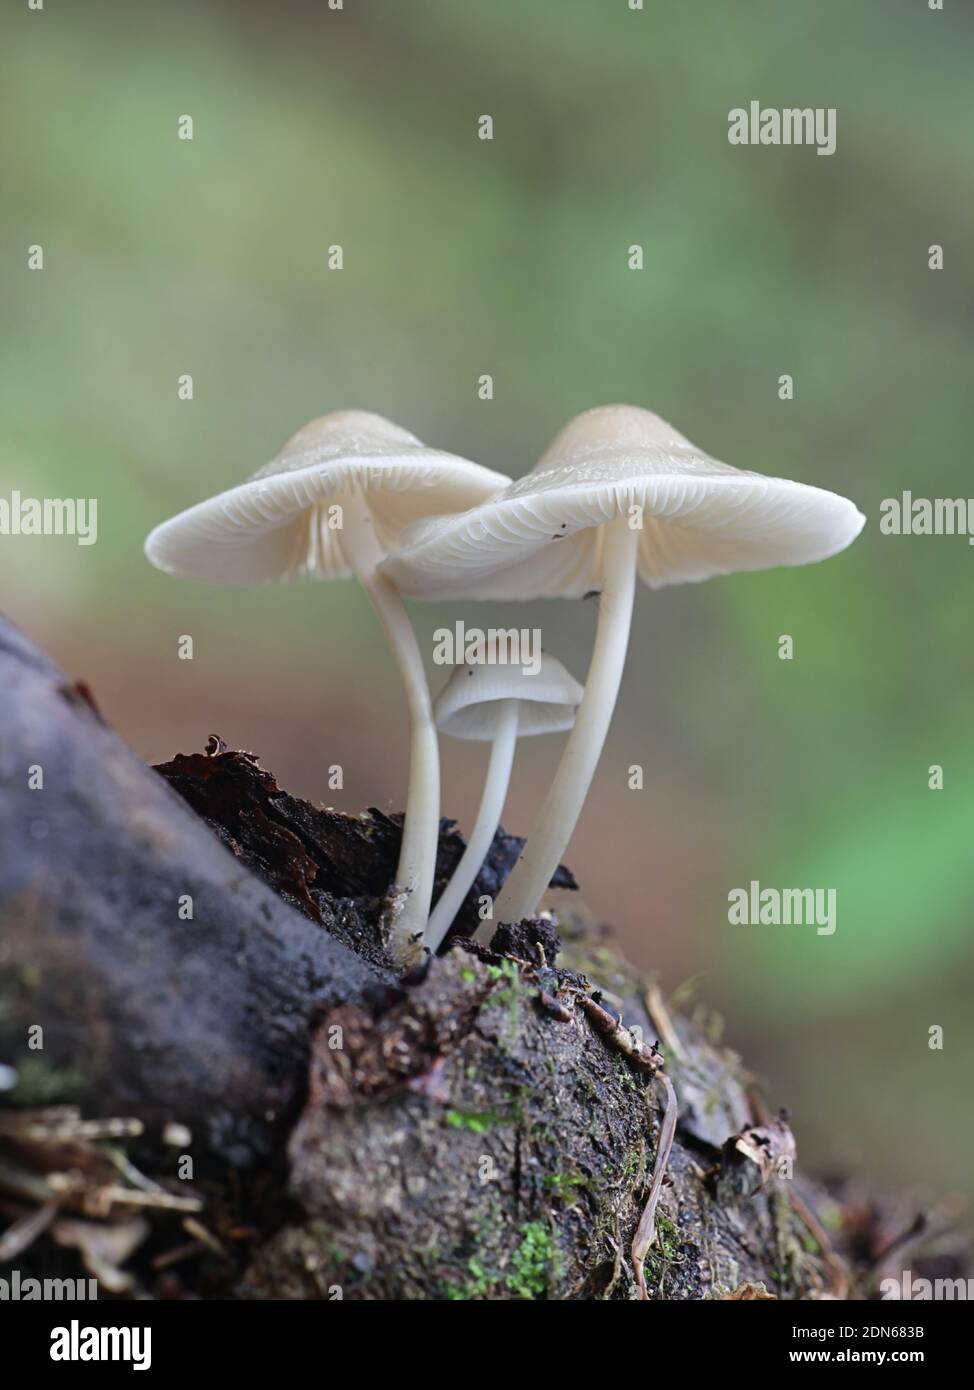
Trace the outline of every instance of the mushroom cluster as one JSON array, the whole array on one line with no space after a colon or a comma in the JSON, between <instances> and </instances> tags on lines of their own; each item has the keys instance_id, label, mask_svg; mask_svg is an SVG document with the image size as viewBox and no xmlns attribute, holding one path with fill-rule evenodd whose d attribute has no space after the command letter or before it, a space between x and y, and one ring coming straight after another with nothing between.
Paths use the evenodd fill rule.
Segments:
<instances>
[{"instance_id":1,"label":"mushroom cluster","mask_svg":"<svg viewBox=\"0 0 974 1390\"><path fill-rule=\"evenodd\" d=\"M388 899L397 909L390 914L390 950L405 963L425 931L433 889L439 828L439 765L437 736L422 656L409 618L394 580L379 569L404 528L418 518L457 512L492 496L510 480L461 457L428 448L409 432L370 412L351 410L333 412L309 422L288 439L275 457L244 483L192 507L152 530L144 545L148 559L160 569L180 576L225 583L260 583L305 575L322 580L354 576L368 594L388 640L405 689L411 731L409 784L396 880Z\"/></svg>"},{"instance_id":2,"label":"mushroom cluster","mask_svg":"<svg viewBox=\"0 0 974 1390\"><path fill-rule=\"evenodd\" d=\"M826 490L737 469L708 457L653 412L620 405L589 410L566 425L530 472L516 482L467 460L428 448L406 431L366 411L338 411L306 424L251 481L196 506L154 529L145 545L150 561L171 573L229 583L270 581L302 573L325 579L354 575L366 590L385 629L406 690L411 730L410 779L396 882L390 893L389 945L402 964L441 944L467 894L493 839L508 785L518 736L570 730L560 764L519 859L477 937L488 938L492 926L533 916L567 846L589 789L608 730L624 668L637 578L652 588L734 572L817 561L839 553L858 536L865 519L850 501ZM580 598L594 591L600 596L597 630L584 691L547 653L536 673L511 667L457 666L433 709L421 655L402 600ZM490 741L491 752L480 809L464 858L430 915L439 820L438 728L452 736Z\"/></svg>"}]
</instances>

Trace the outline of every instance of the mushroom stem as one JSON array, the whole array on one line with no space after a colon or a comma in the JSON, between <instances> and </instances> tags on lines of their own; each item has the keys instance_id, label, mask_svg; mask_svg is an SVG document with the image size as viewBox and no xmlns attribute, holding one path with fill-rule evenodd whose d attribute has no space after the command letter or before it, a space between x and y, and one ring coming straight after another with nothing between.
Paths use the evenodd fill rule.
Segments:
<instances>
[{"instance_id":1,"label":"mushroom stem","mask_svg":"<svg viewBox=\"0 0 974 1390\"><path fill-rule=\"evenodd\" d=\"M431 951L435 952L445 937L466 897L491 846L501 815L509 784L518 730L519 702L513 699L501 701L482 795L475 822L464 853L433 911L427 928L426 943ZM487 945L493 932L493 921L482 922L475 934L475 940Z\"/></svg>"},{"instance_id":2,"label":"mushroom stem","mask_svg":"<svg viewBox=\"0 0 974 1390\"><path fill-rule=\"evenodd\" d=\"M347 559L370 600L386 634L405 689L410 722L410 769L400 854L394 888L406 896L392 918L389 945L393 958L404 965L415 955L426 926L433 889L438 842L440 785L438 740L424 665L413 627L400 594L393 582L376 570L382 556L371 533L343 526L342 547ZM357 510L359 523L368 510L359 496L344 501L345 511Z\"/></svg>"},{"instance_id":3,"label":"mushroom stem","mask_svg":"<svg viewBox=\"0 0 974 1390\"><path fill-rule=\"evenodd\" d=\"M401 846L396 876L396 887L408 895L393 924L390 946L396 959L406 959L426 928L434 881L439 828L439 804L440 790L438 741L423 661L412 625L398 590L386 577L375 574L361 580L376 610L391 645L405 689L410 720L410 768Z\"/></svg>"},{"instance_id":4,"label":"mushroom stem","mask_svg":"<svg viewBox=\"0 0 974 1390\"><path fill-rule=\"evenodd\" d=\"M494 914L498 923L514 923L532 916L558 867L582 809L612 717L626 657L637 574L638 528L631 527L624 505L615 518L605 526L602 538L601 588L597 629L583 698L554 779L521 854L495 904Z\"/></svg>"}]
</instances>

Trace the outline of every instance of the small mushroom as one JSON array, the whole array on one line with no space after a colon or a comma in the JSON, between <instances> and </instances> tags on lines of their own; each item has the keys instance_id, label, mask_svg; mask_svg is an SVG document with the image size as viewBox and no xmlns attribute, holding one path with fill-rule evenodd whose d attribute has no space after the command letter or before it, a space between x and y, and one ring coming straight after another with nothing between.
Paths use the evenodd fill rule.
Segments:
<instances>
[{"instance_id":1,"label":"small mushroom","mask_svg":"<svg viewBox=\"0 0 974 1390\"><path fill-rule=\"evenodd\" d=\"M635 407L619 405L593 409L575 418L558 434L533 470L501 493L463 515L419 523L402 536L399 548L383 568L407 594L422 598L530 599L540 597L582 597L594 590L600 594L598 624L583 701L557 773L522 854L494 907L499 921L513 922L532 915L567 845L583 805L611 719L625 661L637 575L652 588L734 572L818 561L840 552L857 537L865 519L851 501L819 488L742 471L708 457L657 415Z\"/></svg>"},{"instance_id":2,"label":"small mushroom","mask_svg":"<svg viewBox=\"0 0 974 1390\"><path fill-rule=\"evenodd\" d=\"M373 413L355 410L334 412L315 419L291 436L274 459L246 482L194 506L155 528L144 543L149 561L168 573L223 583L260 583L306 575L325 580L355 575L371 600L393 651L406 692L411 724L410 779L394 898L401 904L389 940L396 959L407 960L425 926L434 881L439 811L438 747L424 665L412 627L395 583L377 569L404 527L418 519L471 507L501 489L509 479L455 455L428 448L410 433Z\"/></svg>"},{"instance_id":3,"label":"small mushroom","mask_svg":"<svg viewBox=\"0 0 974 1390\"><path fill-rule=\"evenodd\" d=\"M538 669L512 665L458 665L435 701L434 714L439 731L463 740L491 741L491 752L479 809L463 856L433 910L426 933L426 943L432 952L440 946L470 889L494 839L508 789L517 738L571 729L584 690L556 658L543 652ZM484 921L476 931L475 939L487 945L493 933L493 921Z\"/></svg>"}]
</instances>

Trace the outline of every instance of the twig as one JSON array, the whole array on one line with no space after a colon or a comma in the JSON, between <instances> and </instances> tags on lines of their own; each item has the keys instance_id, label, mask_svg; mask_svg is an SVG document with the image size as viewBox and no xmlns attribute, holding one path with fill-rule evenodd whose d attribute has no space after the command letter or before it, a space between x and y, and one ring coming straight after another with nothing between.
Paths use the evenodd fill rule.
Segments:
<instances>
[{"instance_id":1,"label":"twig","mask_svg":"<svg viewBox=\"0 0 974 1390\"><path fill-rule=\"evenodd\" d=\"M644 999L646 1010L658 1034L666 1053L680 1063L686 1063L687 1055L681 1043L664 1002L662 992L654 982L647 990Z\"/></svg>"},{"instance_id":2,"label":"twig","mask_svg":"<svg viewBox=\"0 0 974 1390\"><path fill-rule=\"evenodd\" d=\"M111 1160L133 1187L145 1192L157 1194L165 1191L160 1184L142 1174L121 1151L110 1149L107 1154Z\"/></svg>"},{"instance_id":3,"label":"twig","mask_svg":"<svg viewBox=\"0 0 974 1390\"><path fill-rule=\"evenodd\" d=\"M133 1118L82 1119L75 1107L54 1107L29 1113L12 1112L8 1122L0 1125L4 1132L10 1133L16 1138L39 1143L80 1142L103 1139L117 1139L139 1137L144 1133L144 1124Z\"/></svg>"},{"instance_id":4,"label":"twig","mask_svg":"<svg viewBox=\"0 0 974 1390\"><path fill-rule=\"evenodd\" d=\"M609 1299L621 1275L624 1262L620 1243L606 1234L606 1239L614 1254L613 1272L609 1281L601 1295L601 1299L605 1301Z\"/></svg>"},{"instance_id":5,"label":"twig","mask_svg":"<svg viewBox=\"0 0 974 1390\"><path fill-rule=\"evenodd\" d=\"M637 1069L654 1076L663 1063L662 1055L655 1046L650 1047L643 1043L634 1031L626 1026L587 995L579 993L575 997L598 1032L610 1043L623 1053Z\"/></svg>"},{"instance_id":6,"label":"twig","mask_svg":"<svg viewBox=\"0 0 974 1390\"><path fill-rule=\"evenodd\" d=\"M109 1205L121 1205L189 1212L196 1212L202 1210L204 1202L196 1198L174 1196L164 1191L156 1192L146 1192L110 1184L95 1190L95 1197Z\"/></svg>"},{"instance_id":7,"label":"twig","mask_svg":"<svg viewBox=\"0 0 974 1390\"><path fill-rule=\"evenodd\" d=\"M114 1204L156 1208L176 1211L191 1212L201 1211L204 1205L201 1199L193 1197L179 1197L163 1191L159 1193L138 1191L110 1185L100 1191Z\"/></svg>"},{"instance_id":8,"label":"twig","mask_svg":"<svg viewBox=\"0 0 974 1390\"><path fill-rule=\"evenodd\" d=\"M0 1188L19 1198L24 1198L43 1206L56 1194L58 1202L64 1200L69 1191L80 1190L81 1185L78 1179L71 1182L66 1175L52 1174L46 1178L16 1164L9 1163L0 1156Z\"/></svg>"},{"instance_id":9,"label":"twig","mask_svg":"<svg viewBox=\"0 0 974 1390\"><path fill-rule=\"evenodd\" d=\"M195 1240L204 1245L220 1256L226 1256L226 1251L218 1238L206 1228L203 1224L192 1217L188 1217L183 1220L182 1225L185 1231L196 1239Z\"/></svg>"},{"instance_id":10,"label":"twig","mask_svg":"<svg viewBox=\"0 0 974 1390\"><path fill-rule=\"evenodd\" d=\"M678 1111L678 1101L674 1087L665 1072L658 1070L653 1078L664 1088L666 1100L662 1119L652 1182L648 1198L633 1239L631 1253L640 1301L648 1299L644 1275L644 1260L656 1238L655 1214L676 1130Z\"/></svg>"},{"instance_id":11,"label":"twig","mask_svg":"<svg viewBox=\"0 0 974 1390\"><path fill-rule=\"evenodd\" d=\"M789 1183L786 1189L794 1211L818 1245L822 1253L823 1260L832 1278L832 1287L830 1291L835 1298L842 1300L846 1299L849 1289L849 1276L847 1268L836 1252L825 1229L812 1210Z\"/></svg>"},{"instance_id":12,"label":"twig","mask_svg":"<svg viewBox=\"0 0 974 1390\"><path fill-rule=\"evenodd\" d=\"M154 1256L151 1262L153 1270L163 1270L186 1259L196 1257L204 1253L206 1247L199 1241L193 1240Z\"/></svg>"},{"instance_id":13,"label":"twig","mask_svg":"<svg viewBox=\"0 0 974 1390\"><path fill-rule=\"evenodd\" d=\"M50 1200L45 1205L35 1208L11 1224L0 1238L0 1263L11 1261L30 1247L33 1243L47 1228L59 1211L59 1202Z\"/></svg>"},{"instance_id":14,"label":"twig","mask_svg":"<svg viewBox=\"0 0 974 1390\"><path fill-rule=\"evenodd\" d=\"M922 1212L918 1212L909 1227L894 1237L873 1257L872 1263L873 1269L882 1264L894 1251L903 1247L925 1232L928 1223L926 1215Z\"/></svg>"},{"instance_id":15,"label":"twig","mask_svg":"<svg viewBox=\"0 0 974 1390\"><path fill-rule=\"evenodd\" d=\"M650 1047L642 1043L637 1034L599 1005L590 996L579 993L576 997L596 1029L607 1041L621 1051L637 1069L646 1073L664 1089L665 1102L650 1192L632 1241L631 1252L640 1301L648 1298L644 1275L645 1258L656 1239L655 1215L676 1131L678 1115L678 1100L672 1082L663 1070L664 1060L657 1043Z\"/></svg>"}]
</instances>

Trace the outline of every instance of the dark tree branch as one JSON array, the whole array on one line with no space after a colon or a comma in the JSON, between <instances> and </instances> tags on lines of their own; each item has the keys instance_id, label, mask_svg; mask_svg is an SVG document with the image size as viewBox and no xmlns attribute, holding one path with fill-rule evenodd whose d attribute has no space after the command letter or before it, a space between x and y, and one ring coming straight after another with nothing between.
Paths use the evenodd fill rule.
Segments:
<instances>
[{"instance_id":1,"label":"dark tree branch","mask_svg":"<svg viewBox=\"0 0 974 1390\"><path fill-rule=\"evenodd\" d=\"M241 1164L269 1151L304 1092L309 1021L318 1009L357 998L382 977L322 928L296 912L231 856L178 796L101 721L84 689L73 685L7 621L0 618L0 1057L18 1068L41 1100L48 1089L64 1100L66 1090L93 1114L127 1113L154 1123L178 1118L216 1153ZM28 1031L37 1024L43 1029L43 1050L30 1050Z\"/></svg>"}]
</instances>

